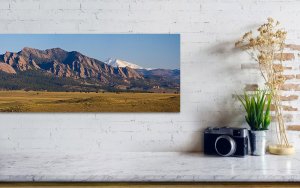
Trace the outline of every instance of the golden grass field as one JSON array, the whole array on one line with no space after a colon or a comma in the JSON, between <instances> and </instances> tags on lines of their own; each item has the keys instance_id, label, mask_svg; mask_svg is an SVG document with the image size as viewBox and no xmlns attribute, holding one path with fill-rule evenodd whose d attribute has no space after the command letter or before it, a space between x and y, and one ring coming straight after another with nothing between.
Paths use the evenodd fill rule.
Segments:
<instances>
[{"instance_id":1,"label":"golden grass field","mask_svg":"<svg viewBox=\"0 0 300 188\"><path fill-rule=\"evenodd\" d=\"M156 93L115 93L111 92L99 93L61 92L30 91L0 91L0 112L180 112L180 94Z\"/></svg>"}]
</instances>

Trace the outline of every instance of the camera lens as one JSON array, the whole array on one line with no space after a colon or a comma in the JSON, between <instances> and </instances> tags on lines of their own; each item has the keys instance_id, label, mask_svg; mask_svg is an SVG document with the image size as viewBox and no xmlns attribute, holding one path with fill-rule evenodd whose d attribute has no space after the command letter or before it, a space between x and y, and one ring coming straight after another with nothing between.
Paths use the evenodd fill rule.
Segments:
<instances>
[{"instance_id":1,"label":"camera lens","mask_svg":"<svg viewBox=\"0 0 300 188\"><path fill-rule=\"evenodd\" d=\"M230 136L226 135L222 135L217 138L215 142L215 149L217 153L221 156L230 156L234 154L236 150L236 144L235 142Z\"/></svg>"}]
</instances>

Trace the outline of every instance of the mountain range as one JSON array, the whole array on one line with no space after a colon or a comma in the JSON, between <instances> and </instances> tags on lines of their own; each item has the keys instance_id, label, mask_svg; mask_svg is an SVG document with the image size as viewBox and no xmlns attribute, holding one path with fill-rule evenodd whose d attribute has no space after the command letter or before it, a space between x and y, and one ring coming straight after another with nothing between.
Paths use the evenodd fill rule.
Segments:
<instances>
[{"instance_id":1,"label":"mountain range","mask_svg":"<svg viewBox=\"0 0 300 188\"><path fill-rule=\"evenodd\" d=\"M79 52L75 51L68 52L60 48L55 48L42 50L26 47L18 52L10 52L0 55L0 89L5 90L18 90L16 89L33 90L62 91L122 91L161 92L179 92L180 88L180 70L160 69L145 69L138 65L121 60L111 58L104 62L84 55Z\"/></svg>"}]
</instances>

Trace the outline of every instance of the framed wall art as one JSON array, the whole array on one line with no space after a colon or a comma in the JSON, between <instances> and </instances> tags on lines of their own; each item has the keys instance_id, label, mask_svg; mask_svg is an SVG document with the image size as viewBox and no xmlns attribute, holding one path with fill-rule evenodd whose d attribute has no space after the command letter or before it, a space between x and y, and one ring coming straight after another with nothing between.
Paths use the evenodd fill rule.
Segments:
<instances>
[{"instance_id":1,"label":"framed wall art","mask_svg":"<svg viewBox=\"0 0 300 188\"><path fill-rule=\"evenodd\" d=\"M0 112L7 112L180 112L180 35L176 34L0 34Z\"/></svg>"}]
</instances>

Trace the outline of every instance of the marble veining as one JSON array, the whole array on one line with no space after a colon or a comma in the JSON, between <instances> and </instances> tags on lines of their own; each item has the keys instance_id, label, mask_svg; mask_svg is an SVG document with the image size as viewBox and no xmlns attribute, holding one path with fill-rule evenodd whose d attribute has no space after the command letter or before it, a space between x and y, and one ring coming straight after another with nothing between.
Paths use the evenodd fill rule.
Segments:
<instances>
[{"instance_id":1,"label":"marble veining","mask_svg":"<svg viewBox=\"0 0 300 188\"><path fill-rule=\"evenodd\" d=\"M13 181L71 181L76 182L80 181L103 182L117 182L121 181L128 182L141 182L145 181L150 182L161 182L165 181L184 182L189 181L194 182L217 181L226 181L230 182L237 181L260 181L267 182L271 181L300 182L300 155L296 154L291 156L283 156L267 155L263 157L253 156L248 156L244 158L226 158L214 156L207 156L197 153L157 152L101 152L97 153L74 153L68 154L58 153L54 154L44 153L34 153L28 154L20 153L0 154L0 181L8 182Z\"/></svg>"}]
</instances>

